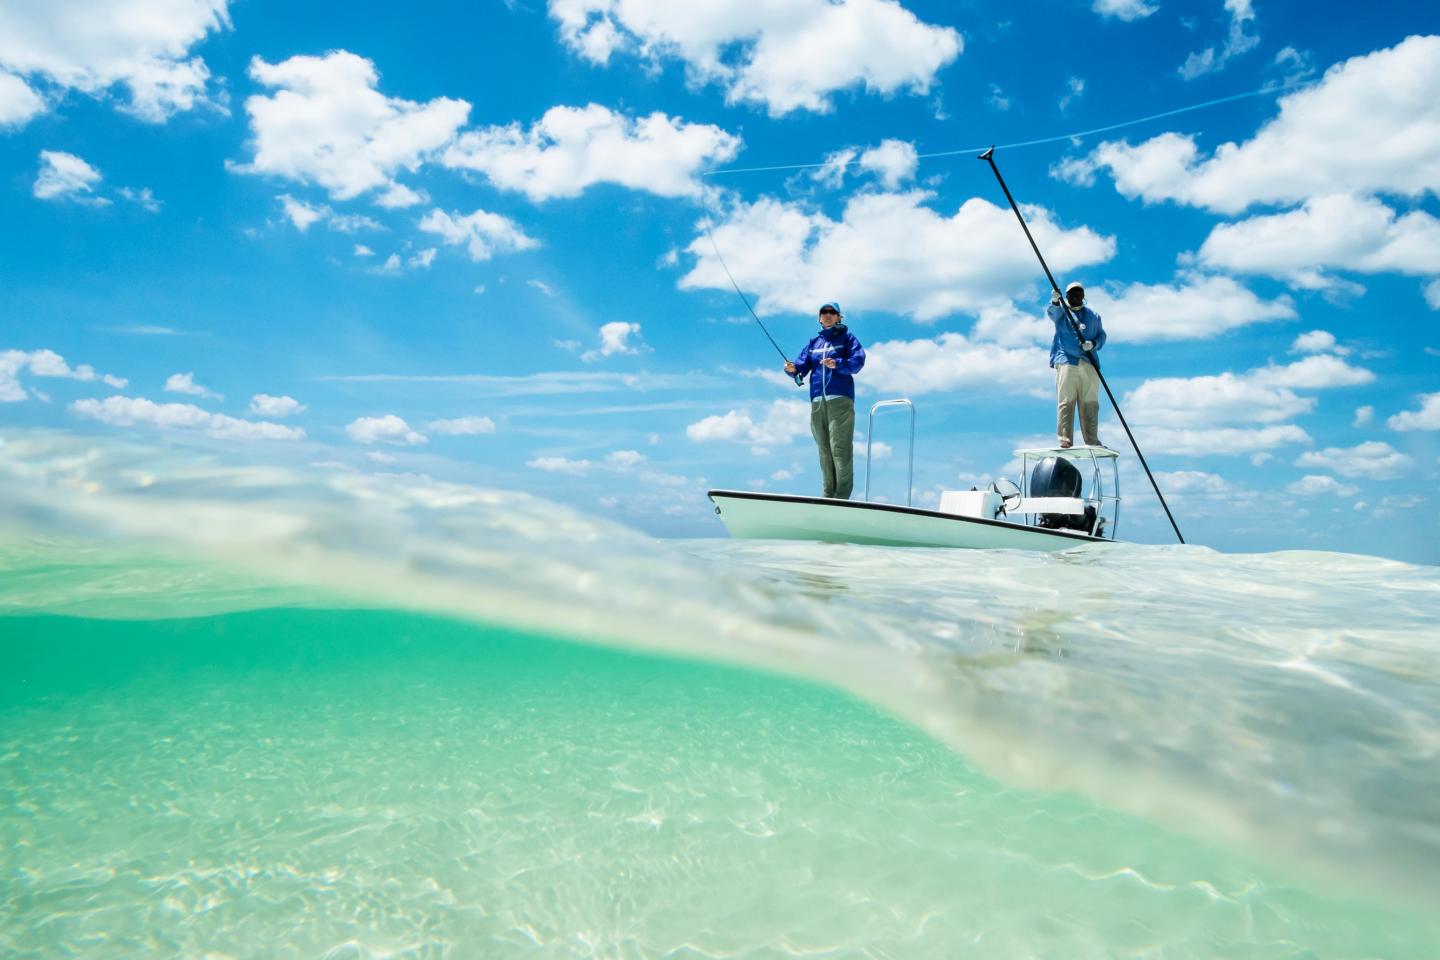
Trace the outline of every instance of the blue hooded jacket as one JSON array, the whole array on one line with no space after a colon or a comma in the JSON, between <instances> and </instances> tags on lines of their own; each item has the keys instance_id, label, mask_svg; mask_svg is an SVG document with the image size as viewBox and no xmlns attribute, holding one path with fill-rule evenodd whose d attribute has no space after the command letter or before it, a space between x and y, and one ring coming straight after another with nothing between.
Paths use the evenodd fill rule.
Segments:
<instances>
[{"instance_id":1,"label":"blue hooded jacket","mask_svg":"<svg viewBox=\"0 0 1440 960\"><path fill-rule=\"evenodd\" d=\"M1080 343L1061 306L1052 303L1047 310L1048 317L1054 324L1056 329L1050 356L1050 367L1061 363L1079 365L1083 352ZM1093 341L1096 354L1103 347L1107 336L1103 328L1100 316L1089 308L1084 306L1071 310L1081 327L1085 339Z\"/></svg>"},{"instance_id":2,"label":"blue hooded jacket","mask_svg":"<svg viewBox=\"0 0 1440 960\"><path fill-rule=\"evenodd\" d=\"M822 330L806 344L793 360L798 373L809 373L810 396L812 400L824 396L842 396L854 399L855 393L853 376L864 367L865 353L863 347L841 322L828 330ZM823 366L820 361L833 357L838 363L833 370Z\"/></svg>"}]
</instances>

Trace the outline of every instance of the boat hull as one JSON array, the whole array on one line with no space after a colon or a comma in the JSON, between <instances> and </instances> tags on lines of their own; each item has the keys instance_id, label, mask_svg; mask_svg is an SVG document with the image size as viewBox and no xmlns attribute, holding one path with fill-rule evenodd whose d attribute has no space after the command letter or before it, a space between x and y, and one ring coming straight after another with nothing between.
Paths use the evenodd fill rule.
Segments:
<instances>
[{"instance_id":1,"label":"boat hull","mask_svg":"<svg viewBox=\"0 0 1440 960\"><path fill-rule=\"evenodd\" d=\"M877 545L1058 551L1089 543L1109 543L1113 541L1077 532L1046 529L1008 521L963 516L916 508L876 503L740 491L713 490L708 493L719 517L733 538L803 540Z\"/></svg>"}]
</instances>

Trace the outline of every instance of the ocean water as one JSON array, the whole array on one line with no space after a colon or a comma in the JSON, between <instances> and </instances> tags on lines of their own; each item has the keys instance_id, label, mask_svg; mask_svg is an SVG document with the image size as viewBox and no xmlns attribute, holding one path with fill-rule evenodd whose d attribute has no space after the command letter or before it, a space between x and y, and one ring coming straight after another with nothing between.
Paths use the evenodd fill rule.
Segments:
<instances>
[{"instance_id":1,"label":"ocean water","mask_svg":"<svg viewBox=\"0 0 1440 960\"><path fill-rule=\"evenodd\" d=\"M1196 547L1098 546L1052 555L703 540L662 542L524 494L334 469L239 466L202 452L103 444L65 434L5 432L0 458L0 957L1217 957L1440 957L1440 569L1335 553L1227 555Z\"/></svg>"}]
</instances>

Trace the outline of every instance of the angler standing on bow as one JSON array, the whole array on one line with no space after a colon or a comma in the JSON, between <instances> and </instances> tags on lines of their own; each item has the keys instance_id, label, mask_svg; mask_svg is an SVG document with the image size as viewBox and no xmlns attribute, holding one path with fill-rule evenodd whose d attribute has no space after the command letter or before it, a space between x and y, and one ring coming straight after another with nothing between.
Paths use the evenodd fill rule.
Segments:
<instances>
[{"instance_id":1,"label":"angler standing on bow","mask_svg":"<svg viewBox=\"0 0 1440 960\"><path fill-rule=\"evenodd\" d=\"M1080 329L1078 336L1057 296L1053 295L1047 314L1056 328L1049 361L1056 374L1057 418L1057 436L1060 448L1070 448L1073 443L1074 412L1078 404L1083 438L1087 445L1102 446L1098 435L1099 397L1100 382L1094 357L1105 343L1106 335L1099 315L1085 305L1085 290L1079 282L1066 286L1065 300Z\"/></svg>"},{"instance_id":2,"label":"angler standing on bow","mask_svg":"<svg viewBox=\"0 0 1440 960\"><path fill-rule=\"evenodd\" d=\"M810 381L812 435L817 445L823 484L823 497L849 499L853 490L854 406L854 375L865 366L864 348L845 325L838 303L828 301L819 310L820 332L807 343L792 361L786 361L785 372L792 376L809 373Z\"/></svg>"}]
</instances>

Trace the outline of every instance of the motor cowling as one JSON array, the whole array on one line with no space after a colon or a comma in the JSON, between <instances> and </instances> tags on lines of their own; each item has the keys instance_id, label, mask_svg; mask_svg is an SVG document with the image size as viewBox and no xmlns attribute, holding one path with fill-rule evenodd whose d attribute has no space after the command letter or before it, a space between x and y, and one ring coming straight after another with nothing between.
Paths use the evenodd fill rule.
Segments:
<instances>
[{"instance_id":1,"label":"motor cowling","mask_svg":"<svg viewBox=\"0 0 1440 960\"><path fill-rule=\"evenodd\" d=\"M1031 474L1029 496L1037 498L1080 498L1083 490L1083 479L1081 473L1067 458L1045 458L1038 462ZM1083 515L1063 514L1039 514L1036 521L1039 526L1052 529L1068 529L1091 533L1095 528L1097 510L1093 505L1085 504Z\"/></svg>"}]
</instances>

